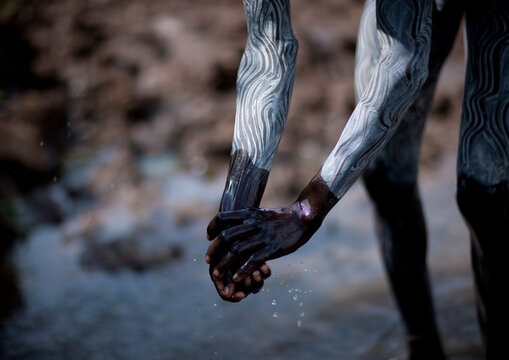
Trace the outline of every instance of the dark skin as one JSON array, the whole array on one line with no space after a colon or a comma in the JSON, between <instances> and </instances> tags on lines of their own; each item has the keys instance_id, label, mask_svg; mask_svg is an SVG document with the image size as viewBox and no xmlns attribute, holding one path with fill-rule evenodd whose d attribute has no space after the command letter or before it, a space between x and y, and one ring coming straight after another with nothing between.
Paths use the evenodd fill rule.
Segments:
<instances>
[{"instance_id":1,"label":"dark skin","mask_svg":"<svg viewBox=\"0 0 509 360\"><path fill-rule=\"evenodd\" d=\"M241 290L252 283L251 277L256 281L267 275L263 271L271 272L265 262L292 253L306 243L320 226L325 216L338 200L330 191L328 187L320 176L316 176L301 194L297 200L289 206L273 209L248 208L239 210L219 212L212 220L207 229L207 239L214 239L210 245L206 255L207 262L214 264L210 269L211 275L218 291L223 298L230 301L240 301L248 295Z\"/></svg>"},{"instance_id":2,"label":"dark skin","mask_svg":"<svg viewBox=\"0 0 509 360\"><path fill-rule=\"evenodd\" d=\"M268 171L257 167L253 164L249 156L243 150L238 150L231 156L229 169L225 187L221 201L220 208L220 212L237 210L245 208L258 207L265 188L268 176ZM264 284L264 280L270 276L271 272L270 268L265 264L261 264L259 268L255 271L241 283L234 283L231 279L232 274L227 273L220 277L213 274L217 264L227 251L226 242L221 241L221 236L216 239L207 237L212 241L206 255L206 262L210 264L209 273L218 293L223 300L234 302L240 301L251 293L258 293Z\"/></svg>"},{"instance_id":3,"label":"dark skin","mask_svg":"<svg viewBox=\"0 0 509 360\"><path fill-rule=\"evenodd\" d=\"M206 262L211 265L209 269L209 273L218 293L223 300L234 302L239 302L251 293L255 294L260 291L264 284L264 280L268 278L271 274L271 269L267 264L263 263L258 266L256 270L252 272L251 276L246 277L243 282L233 282L231 271L220 272L218 265L222 258L228 254L228 250L224 245L228 244L223 236L220 236L212 241L207 252L206 258ZM221 214L237 212L235 210L230 212L222 212Z\"/></svg>"}]
</instances>

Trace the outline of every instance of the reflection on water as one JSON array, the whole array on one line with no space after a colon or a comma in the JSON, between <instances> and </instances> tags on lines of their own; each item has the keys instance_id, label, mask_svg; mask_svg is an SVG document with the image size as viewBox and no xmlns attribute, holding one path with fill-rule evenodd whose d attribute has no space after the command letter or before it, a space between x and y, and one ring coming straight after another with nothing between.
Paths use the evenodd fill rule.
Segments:
<instances>
[{"instance_id":1,"label":"reflection on water","mask_svg":"<svg viewBox=\"0 0 509 360\"><path fill-rule=\"evenodd\" d=\"M13 257L25 306L5 322L1 334L4 356L10 359L236 359L313 359L403 359L405 355L402 329L387 289L374 235L371 212L362 188L357 184L330 215L313 240L295 254L273 262L273 275L260 293L238 304L224 303L216 294L208 277L208 268L203 259L207 243L204 237L206 222L215 210L223 184L222 178L210 181L182 173L170 157L140 159L140 167L149 181L136 189L114 188L116 201L94 204L75 204L69 199L64 199L71 208L63 222L57 225L39 225L31 231L26 241L18 246ZM447 169L423 180L423 197L430 224L431 264L440 323L447 351L456 359L478 359L480 352L479 337L475 317L469 263L467 234L454 205L454 177ZM54 186L68 186L84 179L98 164L82 163ZM106 152L95 161L108 161Z\"/></svg>"}]
</instances>

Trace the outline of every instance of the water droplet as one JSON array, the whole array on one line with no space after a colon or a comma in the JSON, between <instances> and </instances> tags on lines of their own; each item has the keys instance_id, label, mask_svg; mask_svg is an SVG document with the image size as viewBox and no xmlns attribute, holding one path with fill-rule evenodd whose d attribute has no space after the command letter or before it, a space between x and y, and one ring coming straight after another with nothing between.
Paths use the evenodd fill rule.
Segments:
<instances>
[{"instance_id":1,"label":"water droplet","mask_svg":"<svg viewBox=\"0 0 509 360\"><path fill-rule=\"evenodd\" d=\"M305 312L301 312L300 315L300 317L304 317L305 316Z\"/></svg>"},{"instance_id":2,"label":"water droplet","mask_svg":"<svg viewBox=\"0 0 509 360\"><path fill-rule=\"evenodd\" d=\"M41 148L43 145L44 147L44 143L42 140L40 143Z\"/></svg>"},{"instance_id":3,"label":"water droplet","mask_svg":"<svg viewBox=\"0 0 509 360\"><path fill-rule=\"evenodd\" d=\"M302 321L301 320L297 320L297 326L300 328L302 325Z\"/></svg>"},{"instance_id":4,"label":"water droplet","mask_svg":"<svg viewBox=\"0 0 509 360\"><path fill-rule=\"evenodd\" d=\"M289 292L287 293L291 293L289 294L293 293L293 289L291 289L287 291Z\"/></svg>"},{"instance_id":5,"label":"water droplet","mask_svg":"<svg viewBox=\"0 0 509 360\"><path fill-rule=\"evenodd\" d=\"M298 299L298 295L294 295L293 297L293 301L294 299L295 301Z\"/></svg>"},{"instance_id":6,"label":"water droplet","mask_svg":"<svg viewBox=\"0 0 509 360\"><path fill-rule=\"evenodd\" d=\"M216 351L215 350L214 355L218 355L218 352Z\"/></svg>"},{"instance_id":7,"label":"water droplet","mask_svg":"<svg viewBox=\"0 0 509 360\"><path fill-rule=\"evenodd\" d=\"M114 188L115 186L114 182L113 184L112 182L110 185L110 188Z\"/></svg>"},{"instance_id":8,"label":"water droplet","mask_svg":"<svg viewBox=\"0 0 509 360\"><path fill-rule=\"evenodd\" d=\"M303 302L300 302L299 307L302 307L303 306Z\"/></svg>"},{"instance_id":9,"label":"water droplet","mask_svg":"<svg viewBox=\"0 0 509 360\"><path fill-rule=\"evenodd\" d=\"M304 268L304 271L307 272L309 270L306 268Z\"/></svg>"},{"instance_id":10,"label":"water droplet","mask_svg":"<svg viewBox=\"0 0 509 360\"><path fill-rule=\"evenodd\" d=\"M276 312L274 312L272 316L274 317L272 318L278 318L278 313Z\"/></svg>"},{"instance_id":11,"label":"water droplet","mask_svg":"<svg viewBox=\"0 0 509 360\"><path fill-rule=\"evenodd\" d=\"M271 304L272 304L274 307L277 303L275 299L273 299Z\"/></svg>"},{"instance_id":12,"label":"water droplet","mask_svg":"<svg viewBox=\"0 0 509 360\"><path fill-rule=\"evenodd\" d=\"M53 182L56 182L57 181L57 177L55 175L53 178Z\"/></svg>"},{"instance_id":13,"label":"water droplet","mask_svg":"<svg viewBox=\"0 0 509 360\"><path fill-rule=\"evenodd\" d=\"M217 303L214 303L213 306L216 307L217 307Z\"/></svg>"},{"instance_id":14,"label":"water droplet","mask_svg":"<svg viewBox=\"0 0 509 360\"><path fill-rule=\"evenodd\" d=\"M198 260L195 258L194 257L193 262L196 262Z\"/></svg>"}]
</instances>

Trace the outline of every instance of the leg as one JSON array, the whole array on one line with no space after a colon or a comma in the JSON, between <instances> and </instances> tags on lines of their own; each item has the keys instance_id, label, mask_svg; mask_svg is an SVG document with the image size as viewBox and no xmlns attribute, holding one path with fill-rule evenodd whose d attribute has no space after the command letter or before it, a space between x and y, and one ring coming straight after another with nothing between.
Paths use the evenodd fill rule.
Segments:
<instances>
[{"instance_id":1,"label":"leg","mask_svg":"<svg viewBox=\"0 0 509 360\"><path fill-rule=\"evenodd\" d=\"M417 186L417 172L420 143L425 120L431 101L440 69L452 46L463 12L460 2L452 1L434 7L433 16L432 45L429 67L429 76L416 101L408 111L396 133L383 151L364 174L364 181L369 194L375 204L377 231L386 268L397 303L406 327L411 359L439 359L444 357L436 326L426 264L426 228ZM364 77L369 76L371 66L377 53L376 38L369 35L375 30L374 13L369 7L374 6L368 3L361 23L356 76L356 89L358 99L363 89ZM374 20L368 21L370 15Z\"/></svg>"},{"instance_id":2,"label":"leg","mask_svg":"<svg viewBox=\"0 0 509 360\"><path fill-rule=\"evenodd\" d=\"M458 161L458 180L457 199L459 207L469 226L471 236L472 260L476 289L477 310L486 351L487 359L495 359L506 358L508 351L505 343L507 332L504 330L509 322L507 279L509 274L506 255L509 248L509 31L509 2L502 0L494 0L480 3L470 2L467 8L467 34L468 48L467 69Z\"/></svg>"}]
</instances>

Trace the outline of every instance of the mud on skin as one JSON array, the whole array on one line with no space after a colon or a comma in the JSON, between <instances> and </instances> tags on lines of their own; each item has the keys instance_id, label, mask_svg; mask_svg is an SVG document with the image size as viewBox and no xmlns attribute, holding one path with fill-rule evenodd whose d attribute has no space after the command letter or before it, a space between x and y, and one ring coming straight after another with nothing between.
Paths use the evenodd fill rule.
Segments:
<instances>
[{"instance_id":1,"label":"mud on skin","mask_svg":"<svg viewBox=\"0 0 509 360\"><path fill-rule=\"evenodd\" d=\"M337 203L338 199L330 190L319 174L309 184L294 203L287 207L272 209L264 209L252 208L220 212L210 223L207 230L209 239L216 239L214 244L222 244L220 248L213 246L209 249L208 256L212 259L211 276L221 294L221 285L228 284L232 280L237 285L246 286L246 280L251 286L250 273L256 281L260 276L259 272L265 276L268 267L264 262L292 253L307 242L320 226L327 213ZM245 297L239 291L232 296L234 290L222 291L222 296L227 297L231 296L233 301L241 300ZM219 283L222 278L224 283Z\"/></svg>"},{"instance_id":2,"label":"mud on skin","mask_svg":"<svg viewBox=\"0 0 509 360\"><path fill-rule=\"evenodd\" d=\"M249 207L258 207L260 203L267 182L269 171L255 166L246 151L242 150L237 150L232 154L225 186L220 205L220 212L225 211L231 211ZM252 277L247 278L244 283L233 284L231 272L226 272L223 276L214 275L214 272L220 259L227 253L226 244L221 235L218 238L207 235L208 239L212 241L206 255L206 262L210 264L209 273L218 293L224 300L236 302L241 300L251 293L258 293L263 286L264 280L270 276L271 272L270 267L263 263L258 270L254 272ZM236 265L240 267L247 259L239 258ZM210 234L209 229L206 234Z\"/></svg>"}]
</instances>

